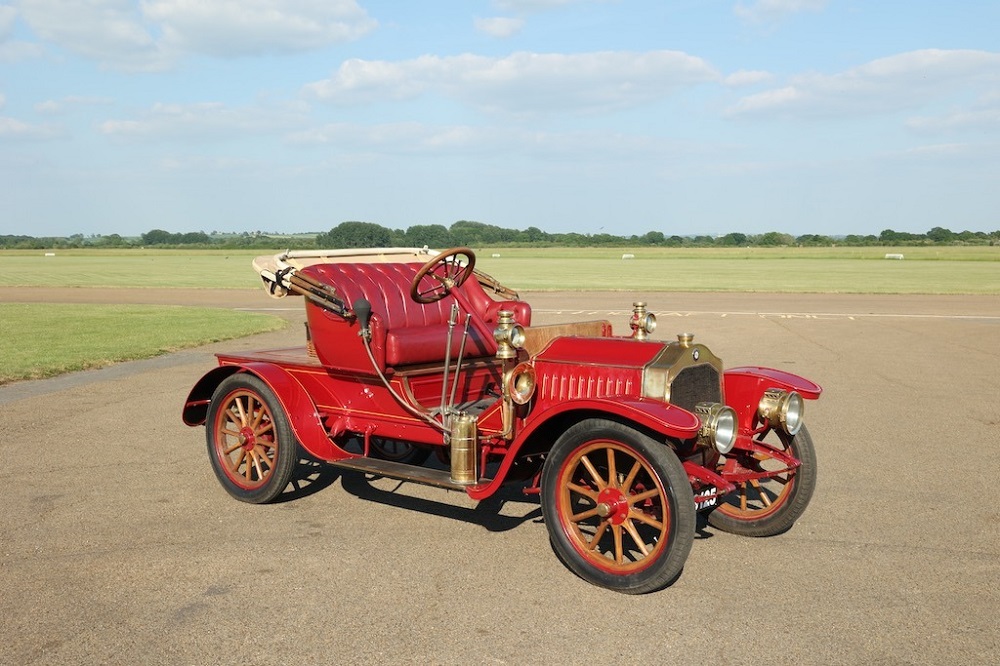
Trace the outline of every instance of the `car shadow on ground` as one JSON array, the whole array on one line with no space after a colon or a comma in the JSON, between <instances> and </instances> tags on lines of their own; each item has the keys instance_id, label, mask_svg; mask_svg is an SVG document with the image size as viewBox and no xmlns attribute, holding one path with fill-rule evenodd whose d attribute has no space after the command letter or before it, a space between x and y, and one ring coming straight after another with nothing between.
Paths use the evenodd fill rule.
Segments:
<instances>
[{"instance_id":1,"label":"car shadow on ground","mask_svg":"<svg viewBox=\"0 0 1000 666\"><path fill-rule=\"evenodd\" d=\"M339 479L343 490L360 499L394 507L481 526L491 532L506 532L528 522L543 524L543 519L538 495L525 493L526 482L503 486L493 495L481 501L473 508L448 503L451 498L465 498L459 491L440 490L442 501L437 501L408 494L407 489L420 487L412 482L388 480L384 477L351 470L342 470L303 453L287 489L274 502L281 503L295 501L325 490ZM707 520L707 513L697 513L695 540L707 540L715 536ZM390 490L376 484L393 483ZM505 508L514 515L502 514Z\"/></svg>"},{"instance_id":2,"label":"car shadow on ground","mask_svg":"<svg viewBox=\"0 0 1000 666\"><path fill-rule=\"evenodd\" d=\"M478 525L492 532L502 532L514 529L527 522L543 523L539 496L523 493L526 483L513 483L503 486L493 495L479 502L475 507L459 506L451 500L465 501L465 494L459 491L439 489L441 501L415 496L409 490L421 488L419 484L391 479L358 471L339 469L300 450L300 459L288 487L274 502L281 503L299 500L324 490L340 479L343 490L360 499L381 504ZM442 468L442 461L433 457L425 463L432 467Z\"/></svg>"},{"instance_id":3,"label":"car shadow on ground","mask_svg":"<svg viewBox=\"0 0 1000 666\"><path fill-rule=\"evenodd\" d=\"M322 491L334 483L341 475L342 471L302 452L299 460L287 487L274 501L274 503L283 503L298 500Z\"/></svg>"},{"instance_id":4,"label":"car shadow on ground","mask_svg":"<svg viewBox=\"0 0 1000 666\"><path fill-rule=\"evenodd\" d=\"M493 495L481 501L473 508L448 503L451 498L465 498L464 492L440 490L442 501L433 500L408 494L406 489L418 487L415 483L395 480L391 489L386 489L373 485L384 477L344 470L340 475L342 489L358 498L377 503L450 519L480 526L491 532L502 532L512 530L527 522L542 523L542 517L538 497L522 493L523 484L504 486ZM506 509L508 513L500 513Z\"/></svg>"}]
</instances>

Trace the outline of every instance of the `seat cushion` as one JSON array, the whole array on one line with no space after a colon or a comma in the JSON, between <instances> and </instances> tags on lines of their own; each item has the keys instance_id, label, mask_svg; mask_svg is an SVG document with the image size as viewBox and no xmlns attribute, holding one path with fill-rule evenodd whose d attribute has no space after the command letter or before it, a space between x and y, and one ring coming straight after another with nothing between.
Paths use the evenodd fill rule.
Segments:
<instances>
[{"instance_id":1,"label":"seat cushion","mask_svg":"<svg viewBox=\"0 0 1000 666\"><path fill-rule=\"evenodd\" d=\"M389 329L386 334L385 349L386 364L390 366L400 366L444 361L448 338L448 324L436 324L431 325ZM489 356L495 353L495 345L487 342L475 327L470 326L464 353L465 357ZM450 356L452 360L457 359L464 334L463 326L456 325L451 336Z\"/></svg>"}]
</instances>

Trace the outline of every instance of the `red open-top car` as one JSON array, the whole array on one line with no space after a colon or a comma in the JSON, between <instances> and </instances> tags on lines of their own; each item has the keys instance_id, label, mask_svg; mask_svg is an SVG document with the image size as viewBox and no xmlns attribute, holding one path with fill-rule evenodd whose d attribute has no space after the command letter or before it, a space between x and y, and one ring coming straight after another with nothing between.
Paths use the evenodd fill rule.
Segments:
<instances>
[{"instance_id":1,"label":"red open-top car","mask_svg":"<svg viewBox=\"0 0 1000 666\"><path fill-rule=\"evenodd\" d=\"M422 249L392 248L285 253L253 262L271 296L302 295L307 315L306 343L294 348L217 355L219 364L196 383L184 404L183 419L189 425L205 425L209 457L220 482L234 498L258 504L276 499L288 486L303 449L315 458L341 468L462 491L477 501L513 481L538 494L553 548L570 569L587 581L626 593L644 593L669 585L680 573L692 546L698 511L716 528L748 536L770 536L789 529L809 503L817 479L813 443L803 423L803 400L819 398L821 387L806 379L780 370L758 367L724 368L720 359L688 333L666 342L651 338L656 318L635 302L626 335L615 335L608 320L532 327L532 306L476 268L474 252L462 247L439 253ZM431 453L448 464L424 464Z\"/></svg>"}]
</instances>

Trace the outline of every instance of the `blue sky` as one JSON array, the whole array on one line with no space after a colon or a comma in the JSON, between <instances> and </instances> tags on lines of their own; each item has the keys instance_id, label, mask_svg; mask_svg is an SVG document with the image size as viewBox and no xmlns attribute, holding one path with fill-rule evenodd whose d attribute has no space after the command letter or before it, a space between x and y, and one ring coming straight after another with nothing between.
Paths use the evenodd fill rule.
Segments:
<instances>
[{"instance_id":1,"label":"blue sky","mask_svg":"<svg viewBox=\"0 0 1000 666\"><path fill-rule=\"evenodd\" d=\"M392 228L473 220L510 228L538 227L549 232L694 234L761 233L877 234L884 228L922 233L935 226L985 232L1000 226L1000 2L893 0L479 0L424 2L371 0L0 0L0 234L138 234L156 228L172 231L325 231L345 220L371 221Z\"/></svg>"}]
</instances>

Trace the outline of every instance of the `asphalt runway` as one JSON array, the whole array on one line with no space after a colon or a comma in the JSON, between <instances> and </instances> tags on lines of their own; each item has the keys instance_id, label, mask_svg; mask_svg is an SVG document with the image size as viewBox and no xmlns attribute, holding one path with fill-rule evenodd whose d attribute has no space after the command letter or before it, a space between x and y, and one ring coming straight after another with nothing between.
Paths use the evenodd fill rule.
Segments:
<instances>
[{"instance_id":1,"label":"asphalt runway","mask_svg":"<svg viewBox=\"0 0 1000 666\"><path fill-rule=\"evenodd\" d=\"M644 299L660 317L656 338L691 331L730 365L760 364L782 368L811 378L826 388L821 401L808 403L806 419L819 456L819 484L808 511L787 534L762 540L736 537L707 528L699 532L681 578L666 590L635 598L588 585L566 570L551 550L537 501L513 490L479 505L460 494L314 467L305 468L290 500L262 507L232 501L211 473L202 429L180 422L182 402L193 383L214 365L214 351L302 344L300 302L268 299L261 291L0 290L0 301L173 302L275 311L293 322L283 331L49 380L0 386L0 664L566 664L609 663L751 664L910 664L997 663L1000 653L1000 509L993 496L1000 470L1000 298L624 293L528 295L537 324L608 316L621 332L633 299Z\"/></svg>"}]
</instances>

